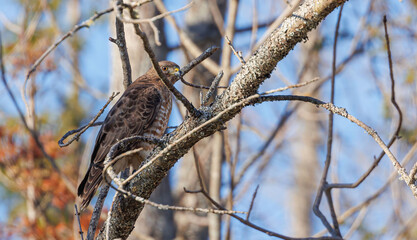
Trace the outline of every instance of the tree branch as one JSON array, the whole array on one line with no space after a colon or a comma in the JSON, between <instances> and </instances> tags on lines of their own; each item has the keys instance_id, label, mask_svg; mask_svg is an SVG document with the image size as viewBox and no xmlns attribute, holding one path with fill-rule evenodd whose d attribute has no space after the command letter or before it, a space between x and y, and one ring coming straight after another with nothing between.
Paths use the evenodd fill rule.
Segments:
<instances>
[{"instance_id":1,"label":"tree branch","mask_svg":"<svg viewBox=\"0 0 417 240\"><path fill-rule=\"evenodd\" d=\"M307 32L316 27L324 18L344 1L338 0L328 0L324 1L306 0L294 14L298 16L285 19L281 26L271 34L262 46L258 49L257 54L252 56L242 68L231 84L199 118L187 118L175 131L164 137L168 144L165 148L157 146L147 161L155 161L152 165L143 171L131 181L127 187L132 193L143 198L147 199L169 170L195 143L204 138L211 135L223 127L223 124L238 114L243 107L251 102L245 102L246 104L235 104L256 93L260 85L267 79L279 60L285 57L296 44L306 38ZM113 215L110 221L109 238L126 238L130 233L139 214L144 205L128 198L120 196L115 201L113 205ZM104 239L104 231L102 227L98 239ZM129 209L128 213L121 209Z\"/></svg>"},{"instance_id":2,"label":"tree branch","mask_svg":"<svg viewBox=\"0 0 417 240\"><path fill-rule=\"evenodd\" d=\"M105 109L108 105L119 93L120 92L115 93L113 92L106 103L102 108L90 122L86 125L74 130L71 130L64 134L62 138L58 141L58 145L61 147L65 147L71 144L74 140L78 140L79 138L89 127L101 125L104 122L97 122L96 124L96 121L104 111ZM73 137L66 143L63 142L66 138L70 136L75 133L78 133Z\"/></svg>"},{"instance_id":3,"label":"tree branch","mask_svg":"<svg viewBox=\"0 0 417 240\"><path fill-rule=\"evenodd\" d=\"M32 73L36 71L37 68L47 56L59 46L63 41L69 37L70 37L75 33L83 28L89 28L94 22L95 21L103 15L104 15L113 11L115 9L111 8L107 9L99 12L97 12L92 16L88 19L79 24L76 25L69 31L63 36L60 38L52 45L33 63L31 67L28 71L26 75L25 81L23 85L21 90L24 103L27 107L26 98L26 86L29 80Z\"/></svg>"},{"instance_id":4,"label":"tree branch","mask_svg":"<svg viewBox=\"0 0 417 240\"><path fill-rule=\"evenodd\" d=\"M323 224L333 236L337 236L341 237L339 226L335 212L332 198L331 193L331 189L326 189L327 184L327 178L331 162L331 158L333 139L333 113L329 111L328 120L329 118L328 125L327 148L325 164L319 186L317 192L313 207L313 212L319 217ZM336 66L337 39L338 39L339 28L344 4L342 4L339 12L337 21L336 25L334 41L333 48L332 69L331 90L330 103L333 104L334 102L335 88ZM324 215L320 210L320 204L324 192L326 194L327 200L329 206L330 212L333 222L333 228L329 223Z\"/></svg>"},{"instance_id":5,"label":"tree branch","mask_svg":"<svg viewBox=\"0 0 417 240\"><path fill-rule=\"evenodd\" d=\"M123 84L125 89L132 83L131 68L129 57L126 44L124 26L123 21L118 18L116 18L115 22L116 28L115 26L117 39L113 41L110 37L110 41L114 42L118 47L121 59L121 62L123 71ZM122 18L123 10L123 9L121 5L123 4L123 0L116 0L118 1L114 1L114 7L112 8L116 9L117 15L121 16Z\"/></svg>"}]
</instances>

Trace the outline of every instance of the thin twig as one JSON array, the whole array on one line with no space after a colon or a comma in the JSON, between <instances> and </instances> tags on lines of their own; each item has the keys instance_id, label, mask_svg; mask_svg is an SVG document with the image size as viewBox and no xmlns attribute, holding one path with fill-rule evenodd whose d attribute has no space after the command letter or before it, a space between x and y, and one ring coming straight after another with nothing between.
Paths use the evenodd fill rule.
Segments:
<instances>
[{"instance_id":1,"label":"thin twig","mask_svg":"<svg viewBox=\"0 0 417 240\"><path fill-rule=\"evenodd\" d=\"M331 188L325 191L327 183L327 177L331 162L331 158L333 138L333 112L329 112L328 119L329 117L328 127L327 150L325 164L322 175L313 207L313 212L319 217L323 224L333 236L337 236L341 237L341 235L337 218L333 205L333 202L331 194ZM337 41L339 32L339 28L343 9L344 4L342 4L338 15L335 32L333 48L332 68L331 91L330 103L333 104L334 102L335 88L336 66L336 59ZM329 207L330 213L333 223L333 228L329 223L324 215L320 209L320 205L322 198L323 193L326 193L327 200Z\"/></svg>"},{"instance_id":2,"label":"thin twig","mask_svg":"<svg viewBox=\"0 0 417 240\"><path fill-rule=\"evenodd\" d=\"M247 212L243 211L238 211L222 209L214 209L198 208L188 207L174 206L156 203L136 195L130 192L120 188L118 188L112 185L109 186L125 196L133 198L135 201L152 206L160 210L184 211L197 213L210 213L223 215L226 214L247 214Z\"/></svg>"},{"instance_id":3,"label":"thin twig","mask_svg":"<svg viewBox=\"0 0 417 240\"><path fill-rule=\"evenodd\" d=\"M383 20L384 23L385 35L387 46L387 51L389 66L391 81L391 102L394 106L398 113L398 122L396 130L387 145L389 149L395 141L399 138L399 135L402 125L403 118L401 109L400 108L396 101L395 94L395 84L392 64L391 49L390 51L389 38L386 23L386 16ZM376 159L374 159L373 163L369 169L354 183L348 184L338 183L330 184L326 187L331 188L355 188L361 184L379 164L386 152L382 151ZM411 175L410 177L411 181L412 179Z\"/></svg>"},{"instance_id":4,"label":"thin twig","mask_svg":"<svg viewBox=\"0 0 417 240\"><path fill-rule=\"evenodd\" d=\"M270 94L278 92L281 92L289 89L298 88L308 85L317 81L321 79L317 77L311 80L304 82L288 86L279 88L272 90L267 91L261 94L263 95Z\"/></svg>"},{"instance_id":5,"label":"thin twig","mask_svg":"<svg viewBox=\"0 0 417 240\"><path fill-rule=\"evenodd\" d=\"M210 87L208 86L198 85L187 82L184 78L181 77L180 79L182 83L183 83L188 86L195 88L202 89L210 89ZM228 87L224 86L219 86L216 88L224 88L224 89Z\"/></svg>"},{"instance_id":6,"label":"thin twig","mask_svg":"<svg viewBox=\"0 0 417 240\"><path fill-rule=\"evenodd\" d=\"M207 91L206 95L201 103L202 106L206 106L209 100L213 95L218 87L219 82L220 84L221 79L223 76L223 71L220 71L214 79L215 80L213 80L208 92Z\"/></svg>"},{"instance_id":7,"label":"thin twig","mask_svg":"<svg viewBox=\"0 0 417 240\"><path fill-rule=\"evenodd\" d=\"M252 198L248 212L246 219L246 221L248 221L253 208L254 202L255 199L259 188L259 186L258 184L252 196Z\"/></svg>"},{"instance_id":8,"label":"thin twig","mask_svg":"<svg viewBox=\"0 0 417 240\"><path fill-rule=\"evenodd\" d=\"M65 147L63 142L67 137L79 132L89 125L89 126L89 127L93 127L102 125L104 122L102 121L98 121L100 122L96 122L90 125L90 123L73 130L71 130L64 134L62 138L58 141L58 143L61 147Z\"/></svg>"},{"instance_id":9,"label":"thin twig","mask_svg":"<svg viewBox=\"0 0 417 240\"><path fill-rule=\"evenodd\" d=\"M207 49L201 54L192 60L185 66L182 68L181 69L181 77L185 75L187 73L193 68L215 53L215 52L220 48L216 46L212 46Z\"/></svg>"},{"instance_id":10,"label":"thin twig","mask_svg":"<svg viewBox=\"0 0 417 240\"><path fill-rule=\"evenodd\" d=\"M194 165L196 169L197 177L199 181L200 189L204 191L207 191L206 182L205 184L204 179L206 179L203 175L204 173L201 168L200 160L199 158L196 150L194 146L192 149L193 153L194 163ZM186 191L185 187L184 190L185 191Z\"/></svg>"},{"instance_id":11,"label":"thin twig","mask_svg":"<svg viewBox=\"0 0 417 240\"><path fill-rule=\"evenodd\" d=\"M126 17L122 17L121 13L120 15L120 19L119 21L127 23L131 23L135 24L146 23L150 26L154 34L154 38L156 46L160 46L161 44L159 36L159 31L155 24L155 21L163 18L173 13L179 12L187 9L191 7L193 3L194 2L190 2L190 3L183 7L179 9L172 11L163 13L153 17L145 19L141 19ZM132 13L134 8L132 5L134 4L124 4L125 8L127 6Z\"/></svg>"},{"instance_id":12,"label":"thin twig","mask_svg":"<svg viewBox=\"0 0 417 240\"><path fill-rule=\"evenodd\" d=\"M227 43L233 52L236 57L237 57L242 64L245 64L246 62L243 57L241 52L239 51L238 53L235 49L230 39L226 36L225 37L225 38L227 42Z\"/></svg>"},{"instance_id":13,"label":"thin twig","mask_svg":"<svg viewBox=\"0 0 417 240\"><path fill-rule=\"evenodd\" d=\"M104 122L99 122L95 123L95 122L101 115L109 104L119 93L120 92L113 92L106 103L100 110L94 118L85 126L81 127L77 129L68 131L58 142L59 147L65 147L71 144L74 140L78 140L79 138L89 127L101 125ZM73 137L66 143L63 142L66 138L70 136L75 133L78 133Z\"/></svg>"},{"instance_id":14,"label":"thin twig","mask_svg":"<svg viewBox=\"0 0 417 240\"><path fill-rule=\"evenodd\" d=\"M71 36L78 31L83 28L89 28L94 22L95 21L103 15L111 12L114 10L113 7L96 13L88 19L79 24L76 25L69 31L63 36L60 38L43 53L32 65L28 71L26 75L26 78L22 87L21 93L26 106L27 108L26 97L26 87L27 83L30 78L31 74L36 71L37 68L48 55L54 50L66 39Z\"/></svg>"},{"instance_id":15,"label":"thin twig","mask_svg":"<svg viewBox=\"0 0 417 240\"><path fill-rule=\"evenodd\" d=\"M402 120L402 113L400 108L397 102L396 103L395 92L395 87L394 72L392 62L391 50L390 45L389 37L387 27L387 19L386 15L384 15L383 20L385 33L385 37L387 46L387 53L389 66L389 70L391 82L391 101L394 106L399 113L399 121L401 124ZM399 133L398 131L397 135Z\"/></svg>"},{"instance_id":16,"label":"thin twig","mask_svg":"<svg viewBox=\"0 0 417 240\"><path fill-rule=\"evenodd\" d=\"M78 211L77 204L74 205L75 209L75 214L78 221L79 229L79 233L81 237L81 240L85 239L83 237L83 233L80 220L80 213Z\"/></svg>"},{"instance_id":17,"label":"thin twig","mask_svg":"<svg viewBox=\"0 0 417 240\"><path fill-rule=\"evenodd\" d=\"M380 195L386 191L390 185L391 185L392 181L396 179L397 173L393 172L392 172L385 182L382 187L381 187L374 193L365 199L363 202L352 207L347 210L337 218L340 223L344 223L346 220L348 218L358 211L365 207L369 206L373 200L377 199ZM412 158L417 150L417 141L406 154L401 162L401 165L406 165ZM324 230L314 235L315 236L320 236L326 233L328 231Z\"/></svg>"},{"instance_id":18,"label":"thin twig","mask_svg":"<svg viewBox=\"0 0 417 240\"><path fill-rule=\"evenodd\" d=\"M375 141L382 149L389 158L401 180L405 182L408 185L414 196L417 200L417 186L410 182L410 178L405 169L398 161L374 129L373 129L347 112L346 109L338 107L330 103L326 103L314 98L303 96L288 95L288 96L279 95L271 96L256 96L257 94L247 98L247 102L237 102L244 105L253 104L259 103L267 101L292 101L294 100L308 102L312 103L316 105L343 117L346 118L365 130Z\"/></svg>"},{"instance_id":19,"label":"thin twig","mask_svg":"<svg viewBox=\"0 0 417 240\"><path fill-rule=\"evenodd\" d=\"M115 25L117 40L113 41L117 46L119 50L121 61L123 73L123 84L125 89L132 83L131 68L125 37L125 34L123 21L116 17L115 21ZM121 5L123 4L123 0L116 0L118 1L113 1L114 5L113 6L119 16L123 17L123 9Z\"/></svg>"}]
</instances>

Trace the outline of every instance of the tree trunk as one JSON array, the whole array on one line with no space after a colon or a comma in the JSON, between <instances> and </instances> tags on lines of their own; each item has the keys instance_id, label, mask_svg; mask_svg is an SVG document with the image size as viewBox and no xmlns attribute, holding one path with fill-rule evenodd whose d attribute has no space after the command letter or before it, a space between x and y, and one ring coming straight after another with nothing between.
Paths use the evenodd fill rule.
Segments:
<instances>
[{"instance_id":1,"label":"tree trunk","mask_svg":"<svg viewBox=\"0 0 417 240\"><path fill-rule=\"evenodd\" d=\"M202 49L206 49L212 45L220 46L222 37L216 25L211 13L209 4L213 4L217 1L200 0L196 0L192 8L187 11L185 21L186 25L185 30L191 39ZM210 239L214 240L219 239L220 227L220 220L219 216L213 215L209 215L209 221L203 218L200 218L191 213L185 212L175 212L175 218L178 229L177 238L182 239ZM188 194L183 192L183 186L191 190L195 190L200 188L195 169L194 157L191 150L190 153L185 155L180 164L178 184L175 193L177 197L177 204L183 206L209 208L207 201L199 194ZM215 196L218 195L220 190L219 185L213 189L212 181L215 181L212 177L211 170L212 162L215 157L212 152L213 150L211 146L222 146L221 140L218 144L214 137L205 138L193 147L200 162L206 185L210 188L211 196L218 200ZM195 84L209 86L214 76L201 66L197 66L192 72L186 76L186 80ZM199 106L200 89L193 88L183 85L183 93L195 106ZM217 2L220 12L224 14L225 6L225 0L218 0ZM213 57L218 62L220 58L219 53L215 53ZM222 161L222 159L218 155L216 159ZM185 111L183 107L181 112L185 115ZM221 167L221 161L217 166Z\"/></svg>"},{"instance_id":2,"label":"tree trunk","mask_svg":"<svg viewBox=\"0 0 417 240\"><path fill-rule=\"evenodd\" d=\"M317 186L318 157L317 148L322 142L319 133L319 121L321 120L316 117L319 111L317 107L305 104L301 104L298 109L296 121L292 123L297 125L295 134L295 139L292 139L291 147L293 152L294 174L294 186L291 193L291 218L292 232L295 237L302 237L311 236L312 229L312 202ZM299 82L305 82L319 76L319 71L320 61L318 45L320 40L320 35L318 30L314 30L308 34L309 41L301 45L301 55L303 59L301 66L304 66ZM302 91L310 92L315 85L309 85L302 88ZM313 95L312 97L318 97Z\"/></svg>"}]
</instances>

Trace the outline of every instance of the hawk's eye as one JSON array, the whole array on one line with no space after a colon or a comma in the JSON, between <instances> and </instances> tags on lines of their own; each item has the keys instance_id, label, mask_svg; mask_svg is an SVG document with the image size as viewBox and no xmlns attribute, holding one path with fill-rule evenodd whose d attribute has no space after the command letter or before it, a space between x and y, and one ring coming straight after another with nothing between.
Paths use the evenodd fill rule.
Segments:
<instances>
[{"instance_id":1,"label":"hawk's eye","mask_svg":"<svg viewBox=\"0 0 417 240\"><path fill-rule=\"evenodd\" d=\"M163 66L162 69L163 71L167 71L167 67Z\"/></svg>"}]
</instances>

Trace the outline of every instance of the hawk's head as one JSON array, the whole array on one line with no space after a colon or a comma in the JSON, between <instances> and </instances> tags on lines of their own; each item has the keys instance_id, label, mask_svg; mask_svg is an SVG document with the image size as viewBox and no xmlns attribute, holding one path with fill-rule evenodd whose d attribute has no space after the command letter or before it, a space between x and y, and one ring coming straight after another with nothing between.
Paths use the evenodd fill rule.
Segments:
<instances>
[{"instance_id":1,"label":"hawk's head","mask_svg":"<svg viewBox=\"0 0 417 240\"><path fill-rule=\"evenodd\" d=\"M181 73L180 71L180 67L175 63L170 61L162 61L158 63L161 69L169 80L174 84L178 79L179 81L179 77Z\"/></svg>"}]
</instances>

